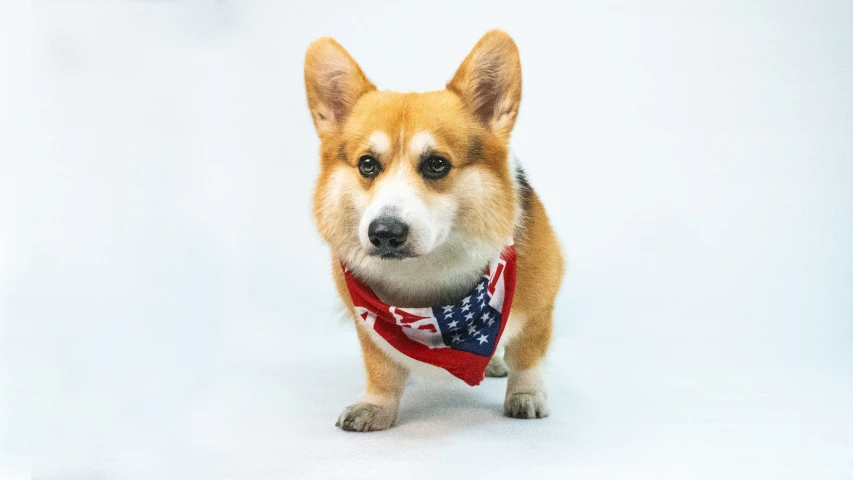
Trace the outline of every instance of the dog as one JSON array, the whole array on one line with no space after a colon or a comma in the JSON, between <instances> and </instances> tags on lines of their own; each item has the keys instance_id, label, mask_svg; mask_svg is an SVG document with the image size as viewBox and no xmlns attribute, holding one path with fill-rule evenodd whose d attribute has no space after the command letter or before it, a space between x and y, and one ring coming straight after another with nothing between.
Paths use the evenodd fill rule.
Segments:
<instances>
[{"instance_id":1,"label":"dog","mask_svg":"<svg viewBox=\"0 0 853 480\"><path fill-rule=\"evenodd\" d=\"M495 260L511 249L515 266L511 311L498 332L504 356L482 356L485 376L508 376L503 414L516 418L542 418L550 415L543 375L543 360L551 338L553 308L565 269L562 251L544 208L509 149L510 136L518 114L522 89L519 49L507 33L495 29L483 35L442 91L407 93L378 90L347 51L331 37L316 39L307 50L304 69L307 101L320 142L320 170L313 196L313 215L321 237L330 246L333 277L340 296L356 324L366 371L366 392L340 415L336 425L348 431L376 431L390 428L396 420L408 373L441 369L404 354L371 326L376 313L355 304L353 281L375 296L377 304L406 306L428 312L417 318L432 318L427 307L448 304L470 305L466 294L486 280ZM441 337L430 324L417 327L398 322L410 337L421 341L431 335ZM427 354L440 353L434 346L418 347ZM489 335L481 334L472 339L488 345Z\"/></svg>"}]
</instances>

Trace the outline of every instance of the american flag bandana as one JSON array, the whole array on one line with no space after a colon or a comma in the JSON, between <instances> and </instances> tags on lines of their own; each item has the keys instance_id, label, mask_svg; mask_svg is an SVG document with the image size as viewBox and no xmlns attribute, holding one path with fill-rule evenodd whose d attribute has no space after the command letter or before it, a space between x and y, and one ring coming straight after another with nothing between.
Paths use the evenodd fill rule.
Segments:
<instances>
[{"instance_id":1,"label":"american flag bandana","mask_svg":"<svg viewBox=\"0 0 853 480\"><path fill-rule=\"evenodd\" d=\"M510 313L516 281L516 254L512 241L501 253L499 258L490 264L484 273L483 277L469 294L454 304L422 308L406 308L391 306L384 303L343 264L346 283L357 313L362 320L397 350L413 359L440 367L472 386L477 385L483 380L486 367L494 354Z\"/></svg>"}]
</instances>

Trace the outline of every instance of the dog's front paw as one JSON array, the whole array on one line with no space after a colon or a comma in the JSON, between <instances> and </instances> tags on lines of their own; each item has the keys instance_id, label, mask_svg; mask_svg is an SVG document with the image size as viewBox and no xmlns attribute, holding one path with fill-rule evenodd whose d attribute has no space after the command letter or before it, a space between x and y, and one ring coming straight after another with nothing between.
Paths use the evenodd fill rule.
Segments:
<instances>
[{"instance_id":1,"label":"dog's front paw","mask_svg":"<svg viewBox=\"0 0 853 480\"><path fill-rule=\"evenodd\" d=\"M512 394L506 399L504 407L504 414L510 417L524 419L546 418L550 413L544 392L521 392Z\"/></svg>"},{"instance_id":2,"label":"dog's front paw","mask_svg":"<svg viewBox=\"0 0 853 480\"><path fill-rule=\"evenodd\" d=\"M396 412L394 408L368 403L357 403L346 408L338 419L336 425L346 431L354 431L363 432L385 430L392 426L396 417Z\"/></svg>"}]
</instances>

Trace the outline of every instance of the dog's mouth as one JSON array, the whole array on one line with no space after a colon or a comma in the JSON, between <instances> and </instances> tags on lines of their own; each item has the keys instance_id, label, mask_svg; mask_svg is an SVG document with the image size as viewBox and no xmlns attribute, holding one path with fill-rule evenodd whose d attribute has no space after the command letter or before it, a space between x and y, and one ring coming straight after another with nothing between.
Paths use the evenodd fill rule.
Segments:
<instances>
[{"instance_id":1,"label":"dog's mouth","mask_svg":"<svg viewBox=\"0 0 853 480\"><path fill-rule=\"evenodd\" d=\"M408 251L389 251L375 250L369 255L376 257L378 257L383 260L402 260L408 258L413 258L417 256Z\"/></svg>"}]
</instances>

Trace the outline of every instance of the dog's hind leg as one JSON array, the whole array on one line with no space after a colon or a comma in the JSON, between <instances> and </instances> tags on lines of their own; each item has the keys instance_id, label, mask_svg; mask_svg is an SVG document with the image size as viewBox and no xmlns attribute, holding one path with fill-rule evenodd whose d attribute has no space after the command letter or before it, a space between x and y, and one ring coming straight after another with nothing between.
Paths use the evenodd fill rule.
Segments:
<instances>
[{"instance_id":1,"label":"dog's hind leg","mask_svg":"<svg viewBox=\"0 0 853 480\"><path fill-rule=\"evenodd\" d=\"M489 363L485 371L485 377L506 377L508 373L508 367L502 356L495 355L491 358Z\"/></svg>"}]
</instances>

